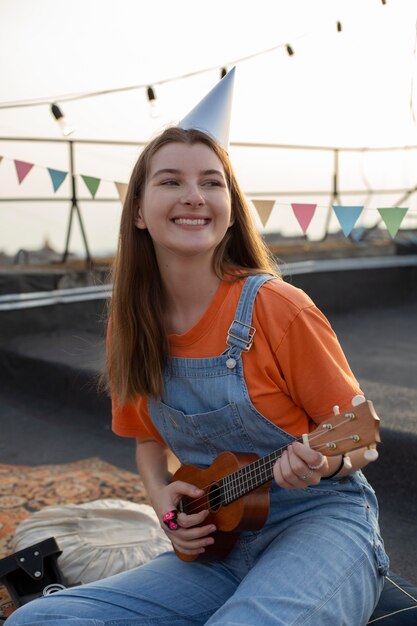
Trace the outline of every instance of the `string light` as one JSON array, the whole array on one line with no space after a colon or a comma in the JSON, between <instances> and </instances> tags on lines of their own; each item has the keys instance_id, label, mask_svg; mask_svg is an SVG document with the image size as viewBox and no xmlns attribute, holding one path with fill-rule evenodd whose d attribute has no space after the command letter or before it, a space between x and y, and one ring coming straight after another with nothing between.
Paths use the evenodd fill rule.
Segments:
<instances>
[{"instance_id":1,"label":"string light","mask_svg":"<svg viewBox=\"0 0 417 626\"><path fill-rule=\"evenodd\" d=\"M0 102L0 110L49 105L50 101L57 100L63 102L74 101L107 95L115 93L123 93L129 91L143 89L147 90L148 98L151 106L155 105L156 99L153 87L141 84L127 86L107 89L98 91L70 94L53 95L28 100ZM290 44L284 44L282 43L230 61L227 65L236 65L255 58L275 51L281 48L285 48L289 56L295 55L294 50ZM219 71L219 66L212 66L206 68L167 78L156 81L152 84L160 85L190 78L215 70ZM220 67L220 77L223 78L227 72L226 66ZM342 32L342 23L337 20L336 27L338 32ZM387 0L381 0L383 5L387 5Z\"/></svg>"},{"instance_id":2,"label":"string light","mask_svg":"<svg viewBox=\"0 0 417 626\"><path fill-rule=\"evenodd\" d=\"M67 123L66 119L62 111L59 106L55 102L51 106L51 112L54 117L60 126L63 136L68 136L74 132L75 128L71 126Z\"/></svg>"},{"instance_id":3,"label":"string light","mask_svg":"<svg viewBox=\"0 0 417 626\"><path fill-rule=\"evenodd\" d=\"M153 87L148 85L147 90L147 96L149 103L150 107L150 111L151 117L158 117L157 102L155 91Z\"/></svg>"}]
</instances>

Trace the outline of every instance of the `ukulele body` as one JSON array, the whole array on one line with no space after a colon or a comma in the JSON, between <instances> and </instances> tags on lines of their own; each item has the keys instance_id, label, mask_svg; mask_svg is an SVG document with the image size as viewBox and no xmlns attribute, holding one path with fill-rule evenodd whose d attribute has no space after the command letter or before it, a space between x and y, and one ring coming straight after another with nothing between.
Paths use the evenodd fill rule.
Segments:
<instances>
[{"instance_id":1,"label":"ukulele body","mask_svg":"<svg viewBox=\"0 0 417 626\"><path fill-rule=\"evenodd\" d=\"M204 520L204 525L211 523L216 525L217 531L212 534L215 541L212 545L206 547L204 555L184 555L176 551L177 556L185 561L192 561L198 558L202 560L218 560L226 557L234 546L242 530L256 530L262 528L266 521L269 511L269 489L271 480L250 492L227 504L223 504L219 497L219 483L226 476L238 470L259 458L256 454L222 452L207 469L201 469L192 465L182 465L173 476L173 480L180 480L194 485L204 490L204 496L194 499L187 497L182 498L178 507L180 511L187 513L196 513L202 510L210 510L209 516Z\"/></svg>"},{"instance_id":2,"label":"ukulele body","mask_svg":"<svg viewBox=\"0 0 417 626\"><path fill-rule=\"evenodd\" d=\"M205 510L211 512L203 524L214 523L218 531L213 534L215 542L212 546L207 546L205 554L190 557L175 551L183 561L192 561L197 558L210 559L222 559L232 550L241 530L256 530L263 527L269 512L269 488L273 479L273 467L288 445L260 458L254 454L222 452L206 470L190 465L181 466L175 474L172 480L180 480L194 485L204 490L204 496L194 499L186 497L181 498L178 507L180 511L190 514ZM353 403L352 409L344 413L337 413L323 422L314 430L300 439L306 445L326 456L342 455L360 448L369 448L364 454L368 461L377 459L376 444L380 442L379 427L380 421L371 402L361 399L359 403Z\"/></svg>"}]
</instances>

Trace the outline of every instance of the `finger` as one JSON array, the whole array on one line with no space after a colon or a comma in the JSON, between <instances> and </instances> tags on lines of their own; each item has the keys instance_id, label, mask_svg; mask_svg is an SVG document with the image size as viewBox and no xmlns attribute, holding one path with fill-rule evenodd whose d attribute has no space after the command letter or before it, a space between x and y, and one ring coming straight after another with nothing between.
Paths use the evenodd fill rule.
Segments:
<instances>
[{"instance_id":1,"label":"finger","mask_svg":"<svg viewBox=\"0 0 417 626\"><path fill-rule=\"evenodd\" d=\"M297 486L305 487L307 482L309 482L313 474L313 470L311 470L307 464L296 454L296 453L291 446L288 450L288 455L289 463L295 479Z\"/></svg>"},{"instance_id":2,"label":"finger","mask_svg":"<svg viewBox=\"0 0 417 626\"><path fill-rule=\"evenodd\" d=\"M180 526L184 528L189 528L201 525L206 519L210 512L206 509L194 514L178 513L177 520Z\"/></svg>"},{"instance_id":3,"label":"finger","mask_svg":"<svg viewBox=\"0 0 417 626\"><path fill-rule=\"evenodd\" d=\"M191 497L200 497L204 494L204 490L203 490L183 481L175 481L170 485L179 498L184 495Z\"/></svg>"},{"instance_id":4,"label":"finger","mask_svg":"<svg viewBox=\"0 0 417 626\"><path fill-rule=\"evenodd\" d=\"M323 464L324 457L318 450L314 450L303 444L299 442L294 442L288 447L292 452L308 465L313 466L317 466Z\"/></svg>"},{"instance_id":5,"label":"finger","mask_svg":"<svg viewBox=\"0 0 417 626\"><path fill-rule=\"evenodd\" d=\"M305 484L301 485L304 487L313 484L318 484L321 478L320 473L313 468L297 454L298 449L294 449L293 445L291 445L288 450L289 454L289 461L292 469L294 473L298 478L300 482ZM301 443L301 447L303 447Z\"/></svg>"},{"instance_id":6,"label":"finger","mask_svg":"<svg viewBox=\"0 0 417 626\"><path fill-rule=\"evenodd\" d=\"M175 534L182 541L191 541L204 539L216 531L216 526L213 524L207 524L207 525L185 529L186 528L180 528Z\"/></svg>"},{"instance_id":7,"label":"finger","mask_svg":"<svg viewBox=\"0 0 417 626\"><path fill-rule=\"evenodd\" d=\"M298 477L295 476L293 471L290 465L288 452L289 451L285 450L278 461L277 460L276 466L274 469L274 473L276 478L276 482L282 487L287 488L293 488L297 487L299 482Z\"/></svg>"},{"instance_id":8,"label":"finger","mask_svg":"<svg viewBox=\"0 0 417 626\"><path fill-rule=\"evenodd\" d=\"M187 530L183 530L170 537L173 546L181 552L188 554L204 553L206 547L212 545L215 541L214 537L210 535L199 536L195 537L193 536L194 528L193 531ZM212 525L207 528L216 529Z\"/></svg>"}]
</instances>

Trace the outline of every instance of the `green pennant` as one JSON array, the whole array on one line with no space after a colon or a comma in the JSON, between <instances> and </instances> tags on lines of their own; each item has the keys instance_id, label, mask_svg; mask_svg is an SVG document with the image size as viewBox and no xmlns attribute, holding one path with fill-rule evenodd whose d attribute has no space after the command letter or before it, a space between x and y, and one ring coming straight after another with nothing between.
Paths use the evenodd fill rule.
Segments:
<instances>
[{"instance_id":1,"label":"green pennant","mask_svg":"<svg viewBox=\"0 0 417 626\"><path fill-rule=\"evenodd\" d=\"M101 181L102 180L94 177L93 177L82 175L81 176L81 177L85 183L91 194L93 198L94 199Z\"/></svg>"},{"instance_id":2,"label":"green pennant","mask_svg":"<svg viewBox=\"0 0 417 626\"><path fill-rule=\"evenodd\" d=\"M408 209L406 208L393 207L389 208L379 208L377 209L381 216L386 226L388 231L392 238L395 237L400 227L402 221Z\"/></svg>"}]
</instances>

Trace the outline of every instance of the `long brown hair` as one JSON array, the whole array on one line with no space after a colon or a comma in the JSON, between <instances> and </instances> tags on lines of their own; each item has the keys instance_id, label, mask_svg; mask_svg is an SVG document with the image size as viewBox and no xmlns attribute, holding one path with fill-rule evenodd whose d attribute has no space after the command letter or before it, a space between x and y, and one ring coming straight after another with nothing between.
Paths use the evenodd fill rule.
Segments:
<instances>
[{"instance_id":1,"label":"long brown hair","mask_svg":"<svg viewBox=\"0 0 417 626\"><path fill-rule=\"evenodd\" d=\"M122 212L118 248L113 268L113 293L109 308L110 317L107 358L107 383L109 391L117 397L118 404L123 404L139 395L158 398L161 394L163 382L162 372L168 352L168 341L164 321L164 311L165 295L152 240L147 229L138 229L134 224L150 168L152 158L162 146L174 142L191 145L197 143L204 144L213 150L222 163L230 193L233 223L213 254L213 270L220 279L232 279L238 273L239 277L264 272L280 277L272 256L255 228L248 205L234 175L227 153L209 136L198 130L184 130L177 127L170 127L149 143L140 155L132 174Z\"/></svg>"}]
</instances>

